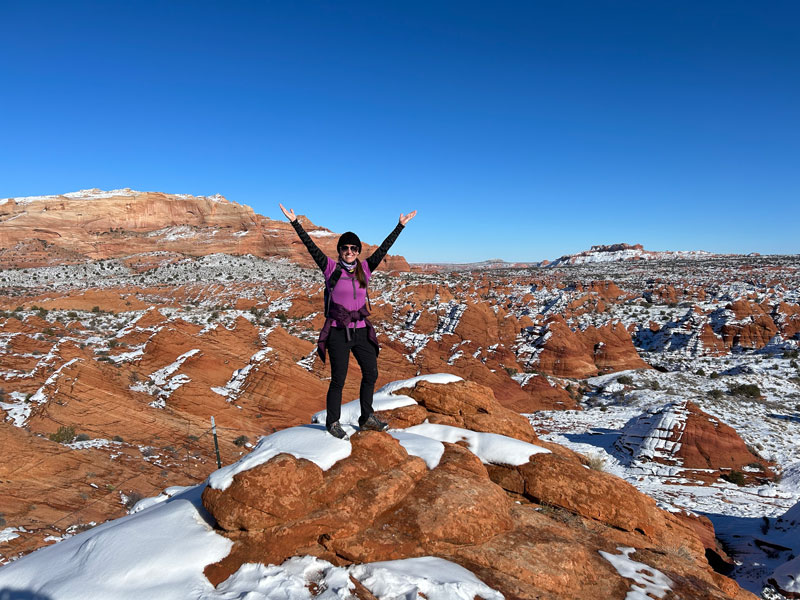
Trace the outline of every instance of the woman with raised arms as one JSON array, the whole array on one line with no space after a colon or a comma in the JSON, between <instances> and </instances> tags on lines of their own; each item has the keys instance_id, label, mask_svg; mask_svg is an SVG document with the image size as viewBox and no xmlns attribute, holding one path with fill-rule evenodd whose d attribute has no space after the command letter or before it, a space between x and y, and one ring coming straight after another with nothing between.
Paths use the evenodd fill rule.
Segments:
<instances>
[{"instance_id":1,"label":"woman with raised arms","mask_svg":"<svg viewBox=\"0 0 800 600\"><path fill-rule=\"evenodd\" d=\"M368 318L369 312L367 288L371 277L404 227L416 214L416 210L406 215L401 214L397 225L376 251L363 261L358 258L363 248L357 234L349 231L341 235L337 243L337 260L326 256L313 241L299 222L293 210L288 210L280 203L281 210L291 223L313 259L322 271L325 279L325 323L319 337L317 351L323 362L330 356L331 378L326 400L327 409L326 428L331 435L341 439L347 439L347 435L339 423L343 388L347 374L350 351L355 356L362 373L360 388L360 405L361 415L358 422L361 430L386 431L387 424L379 420L373 413L373 394L378 375L377 358L380 349L374 329Z\"/></svg>"}]
</instances>

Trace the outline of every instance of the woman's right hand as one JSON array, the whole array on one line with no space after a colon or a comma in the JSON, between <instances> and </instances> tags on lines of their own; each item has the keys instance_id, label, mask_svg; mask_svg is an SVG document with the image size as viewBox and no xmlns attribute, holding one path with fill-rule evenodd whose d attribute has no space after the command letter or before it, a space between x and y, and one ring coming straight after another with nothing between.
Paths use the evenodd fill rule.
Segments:
<instances>
[{"instance_id":1,"label":"woman's right hand","mask_svg":"<svg viewBox=\"0 0 800 600\"><path fill-rule=\"evenodd\" d=\"M295 214L293 210L287 210L283 205L279 203L279 206L283 213L288 219L291 223L292 222L296 221L297 217Z\"/></svg>"}]
</instances>

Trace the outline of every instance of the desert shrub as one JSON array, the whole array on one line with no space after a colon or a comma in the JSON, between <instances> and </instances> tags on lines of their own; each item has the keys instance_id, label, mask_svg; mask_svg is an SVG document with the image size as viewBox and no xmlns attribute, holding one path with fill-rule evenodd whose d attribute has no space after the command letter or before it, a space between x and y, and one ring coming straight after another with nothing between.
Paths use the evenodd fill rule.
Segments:
<instances>
[{"instance_id":1,"label":"desert shrub","mask_svg":"<svg viewBox=\"0 0 800 600\"><path fill-rule=\"evenodd\" d=\"M94 313L99 313L100 311L100 310L99 306L93 306L92 311Z\"/></svg>"},{"instance_id":2,"label":"desert shrub","mask_svg":"<svg viewBox=\"0 0 800 600\"><path fill-rule=\"evenodd\" d=\"M112 439L113 441L118 442L122 442L124 441L122 437L118 435L115 435Z\"/></svg>"},{"instance_id":3,"label":"desert shrub","mask_svg":"<svg viewBox=\"0 0 800 600\"><path fill-rule=\"evenodd\" d=\"M0 527L2 527L6 525L6 522L4 513L0 513Z\"/></svg>"},{"instance_id":4,"label":"desert shrub","mask_svg":"<svg viewBox=\"0 0 800 600\"><path fill-rule=\"evenodd\" d=\"M722 398L724 394L721 390L717 389L713 389L708 392L708 396L713 399L718 399Z\"/></svg>"},{"instance_id":5,"label":"desert shrub","mask_svg":"<svg viewBox=\"0 0 800 600\"><path fill-rule=\"evenodd\" d=\"M695 375L701 376L705 376L705 371L701 368L700 368L695 371Z\"/></svg>"},{"instance_id":6,"label":"desert shrub","mask_svg":"<svg viewBox=\"0 0 800 600\"><path fill-rule=\"evenodd\" d=\"M47 328L43 330L42 333L47 336L54 336L55 334L55 332L53 328Z\"/></svg>"},{"instance_id":7,"label":"desert shrub","mask_svg":"<svg viewBox=\"0 0 800 600\"><path fill-rule=\"evenodd\" d=\"M633 385L633 378L627 375L624 375L617 378L617 382L618 382L624 385Z\"/></svg>"},{"instance_id":8,"label":"desert shrub","mask_svg":"<svg viewBox=\"0 0 800 600\"><path fill-rule=\"evenodd\" d=\"M504 367L504 368L509 376L513 376L517 374L518 373L518 369L511 367Z\"/></svg>"},{"instance_id":9,"label":"desert shrub","mask_svg":"<svg viewBox=\"0 0 800 600\"><path fill-rule=\"evenodd\" d=\"M722 479L729 482L741 487L745 484L746 480L744 473L736 470L733 470L728 473L721 474Z\"/></svg>"},{"instance_id":10,"label":"desert shrub","mask_svg":"<svg viewBox=\"0 0 800 600\"><path fill-rule=\"evenodd\" d=\"M650 389L655 390L660 390L661 388L660 383L656 380L652 380L649 385Z\"/></svg>"},{"instance_id":11,"label":"desert shrub","mask_svg":"<svg viewBox=\"0 0 800 600\"><path fill-rule=\"evenodd\" d=\"M91 439L89 435L85 433L81 433L76 436L74 441L78 442L87 441Z\"/></svg>"},{"instance_id":12,"label":"desert shrub","mask_svg":"<svg viewBox=\"0 0 800 600\"><path fill-rule=\"evenodd\" d=\"M718 373L715 371L709 375L710 380L711 379L716 379L720 377L719 373Z\"/></svg>"},{"instance_id":13,"label":"desert shrub","mask_svg":"<svg viewBox=\"0 0 800 600\"><path fill-rule=\"evenodd\" d=\"M729 387L730 394L737 396L741 396L749 398L757 398L761 397L761 391L759 387L755 384L740 384Z\"/></svg>"},{"instance_id":14,"label":"desert shrub","mask_svg":"<svg viewBox=\"0 0 800 600\"><path fill-rule=\"evenodd\" d=\"M605 466L606 462L602 456L598 455L592 455L587 457L587 465L590 469L598 471L604 471Z\"/></svg>"},{"instance_id":15,"label":"desert shrub","mask_svg":"<svg viewBox=\"0 0 800 600\"><path fill-rule=\"evenodd\" d=\"M71 319L74 319L78 317L77 312L73 311L69 311L67 314L67 317Z\"/></svg>"},{"instance_id":16,"label":"desert shrub","mask_svg":"<svg viewBox=\"0 0 800 600\"><path fill-rule=\"evenodd\" d=\"M63 426L62 424L56 432L49 435L49 440L59 443L69 443L73 441L75 437L75 430L73 426Z\"/></svg>"},{"instance_id":17,"label":"desert shrub","mask_svg":"<svg viewBox=\"0 0 800 600\"><path fill-rule=\"evenodd\" d=\"M238 447L242 447L246 445L249 441L249 440L248 436L244 435L242 435L238 437L232 442Z\"/></svg>"},{"instance_id":18,"label":"desert shrub","mask_svg":"<svg viewBox=\"0 0 800 600\"><path fill-rule=\"evenodd\" d=\"M125 495L126 499L124 505L128 510L132 509L136 504L144 498L142 494L136 491L132 491L128 494Z\"/></svg>"},{"instance_id":19,"label":"desert shrub","mask_svg":"<svg viewBox=\"0 0 800 600\"><path fill-rule=\"evenodd\" d=\"M282 323L286 323L288 321L288 317L284 312L280 312L276 314L276 318Z\"/></svg>"},{"instance_id":20,"label":"desert shrub","mask_svg":"<svg viewBox=\"0 0 800 600\"><path fill-rule=\"evenodd\" d=\"M800 352L796 349L792 350L788 350L783 353L783 358L789 358L793 359L798 357L800 354Z\"/></svg>"}]
</instances>

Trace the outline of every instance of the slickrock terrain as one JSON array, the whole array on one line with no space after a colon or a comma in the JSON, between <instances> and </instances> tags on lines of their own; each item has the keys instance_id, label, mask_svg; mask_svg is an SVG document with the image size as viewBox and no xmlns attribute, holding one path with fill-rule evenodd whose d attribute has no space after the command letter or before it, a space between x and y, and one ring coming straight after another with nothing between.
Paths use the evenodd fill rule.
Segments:
<instances>
[{"instance_id":1,"label":"slickrock terrain","mask_svg":"<svg viewBox=\"0 0 800 600\"><path fill-rule=\"evenodd\" d=\"M750 451L733 428L707 414L691 401L683 400L670 403L642 414L624 426L615 445L622 455L629 455L632 461L644 461L682 467L682 475L700 479L709 478L713 481L720 477L726 478L726 471L737 471L743 474L743 479L749 478L761 483L773 478L769 463Z\"/></svg>"},{"instance_id":2,"label":"slickrock terrain","mask_svg":"<svg viewBox=\"0 0 800 600\"><path fill-rule=\"evenodd\" d=\"M93 190L60 196L0 200L0 444L10 459L0 469L0 563L127 512L139 497L158 495L165 487L200 483L217 468L210 419L216 418L221 464L232 463L252 450L260 437L306 423L323 407L330 369L315 356L315 341L322 322L322 280L288 223L270 220L223 198ZM372 316L381 344L379 385L431 373L448 373L465 378L457 410L428 383L406 392L415 402L386 414L395 428L412 428L427 422L510 436L551 450L563 468L594 478L599 468L620 478L676 514L691 513L690 528L721 561L737 560L731 574L744 588L760 594L775 570L795 559L790 552L769 547L775 521L800 499L800 400L800 263L796 256L720 256L703 253L649 253L639 248L613 247L585 253L600 258L511 267L494 261L479 268L411 271L402 257L391 257L371 281ZM489 482L523 505L510 505L514 515L536 501L513 472L488 464ZM337 234L304 221L307 231L332 256ZM358 396L358 366L353 359L344 398ZM561 508L614 528L589 509ZM418 460L409 457L391 465L404 473ZM596 469L573 468L576 451ZM460 471L472 461L448 449ZM385 436L359 435L352 442L356 446ZM387 442L371 442L397 458ZM536 458L537 470L556 458Z\"/></svg>"},{"instance_id":3,"label":"slickrock terrain","mask_svg":"<svg viewBox=\"0 0 800 600\"><path fill-rule=\"evenodd\" d=\"M710 568L703 543L686 519L658 509L654 501L616 477L584 468L578 455L562 449L557 455L535 445L528 445L529 459L510 466L500 454L488 458L483 438L470 442L470 425L481 414L496 419L504 413L489 389L466 382L442 384L419 382L394 393L413 395L419 404L391 410L405 414L410 407L428 415L463 416L465 429L425 425L389 433L362 432L339 444L351 446L349 454L325 470L310 460L283 453L233 475L231 482L213 476L203 495L204 504L224 533L236 542L229 556L205 570L212 583L220 583L247 562L280 564L291 556L311 554L337 565L393 560L418 556L438 556L463 565L507 598L622 597L630 586L606 555L618 555L621 548L635 548L635 558L664 575L677 598L748 598L753 596ZM435 465L406 448L451 431L465 440L459 443L445 443ZM526 421L515 419L511 438L537 442L535 432ZM514 441L494 434L491 442L502 444Z\"/></svg>"}]
</instances>

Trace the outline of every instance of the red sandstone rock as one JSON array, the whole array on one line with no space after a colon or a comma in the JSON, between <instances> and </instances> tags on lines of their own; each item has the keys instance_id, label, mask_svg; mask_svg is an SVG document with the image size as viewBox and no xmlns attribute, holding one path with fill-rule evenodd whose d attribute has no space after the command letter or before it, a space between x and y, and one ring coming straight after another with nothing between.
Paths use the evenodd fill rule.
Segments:
<instances>
[{"instance_id":1,"label":"red sandstone rock","mask_svg":"<svg viewBox=\"0 0 800 600\"><path fill-rule=\"evenodd\" d=\"M222 582L244 562L278 563L293 555L312 554L341 565L428 555L440 556L469 568L488 584L510 598L553 598L593 596L617 597L630 587L597 550L618 554L617 546L637 547L636 559L652 565L674 581L673 593L692 598L753 598L731 581L715 573L707 566L703 544L692 526L656 507L654 501L612 475L587 470L575 460L554 455L535 455L528 464L503 470L516 472L522 484L525 504L515 503L474 455L458 445L448 444L439 466L429 471L420 459L406 456L404 449L386 433L364 432L352 436L353 453L325 472L307 462L281 454L263 465L236 475L232 486L224 491L206 489L202 501L235 544L229 556L205 570L212 583ZM274 523L277 514L286 515L282 523ZM277 477L279 485L270 484L271 476Z\"/></svg>"},{"instance_id":2,"label":"red sandstone rock","mask_svg":"<svg viewBox=\"0 0 800 600\"><path fill-rule=\"evenodd\" d=\"M8 249L0 257L7 267L24 267L82 262L88 259L124 257L157 250L193 256L223 252L230 254L285 257L309 267L314 263L287 221L275 221L257 214L250 207L229 201L220 195L208 197L119 190L109 193L98 190L87 190L70 196L50 196L19 203L12 199L0 205L0 248ZM301 215L301 222L325 253L335 257L337 235L316 226ZM409 271L408 265L402 257L388 256L383 269ZM375 247L364 244L364 254L374 251ZM387 223L386 234L394 226Z\"/></svg>"}]
</instances>

